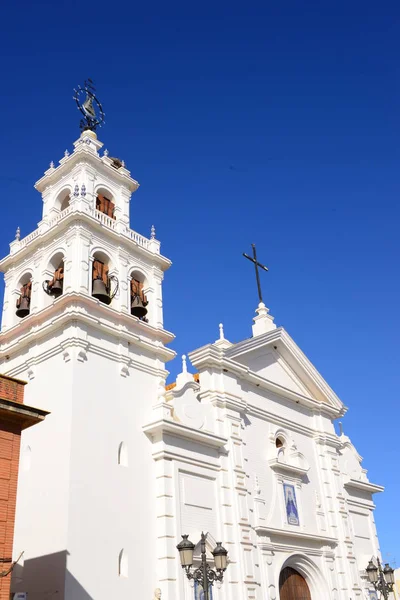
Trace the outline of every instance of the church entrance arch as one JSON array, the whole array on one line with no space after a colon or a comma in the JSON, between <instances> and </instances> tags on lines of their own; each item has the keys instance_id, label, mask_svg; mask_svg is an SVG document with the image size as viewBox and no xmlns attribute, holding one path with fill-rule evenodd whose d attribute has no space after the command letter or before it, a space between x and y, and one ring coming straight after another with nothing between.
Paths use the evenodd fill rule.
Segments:
<instances>
[{"instance_id":1,"label":"church entrance arch","mask_svg":"<svg viewBox=\"0 0 400 600\"><path fill-rule=\"evenodd\" d=\"M311 600L310 590L304 577L296 570L290 567L286 567L280 572L279 585L280 600Z\"/></svg>"},{"instance_id":2,"label":"church entrance arch","mask_svg":"<svg viewBox=\"0 0 400 600\"><path fill-rule=\"evenodd\" d=\"M307 555L298 553L294 553L282 561L278 566L276 574L280 600L328 600L332 598L330 591L324 576L319 566Z\"/></svg>"}]
</instances>

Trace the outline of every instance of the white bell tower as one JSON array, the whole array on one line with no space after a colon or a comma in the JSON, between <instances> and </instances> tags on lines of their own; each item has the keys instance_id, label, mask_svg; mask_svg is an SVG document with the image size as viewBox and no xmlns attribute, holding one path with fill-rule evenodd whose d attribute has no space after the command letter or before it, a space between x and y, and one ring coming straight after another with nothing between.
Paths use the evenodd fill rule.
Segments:
<instances>
[{"instance_id":1,"label":"white bell tower","mask_svg":"<svg viewBox=\"0 0 400 600\"><path fill-rule=\"evenodd\" d=\"M172 263L163 256L153 228L149 240L130 229L130 197L139 187L122 161L110 157L93 131L85 130L57 166L52 164L35 186L42 196L43 213L37 229L21 240L19 234L10 245L10 254L0 262L0 270L5 273L5 288L0 345L0 372L27 380L26 402L51 412L43 425L24 431L21 445L22 465L20 475L14 550L17 555L24 550L24 563L14 567L13 592L27 592L30 600L55 597L59 600L108 600L112 598L151 598L157 571L154 547L156 540L154 477L150 443L140 428L148 421L166 377L165 362L174 357L174 352L166 347L174 336L163 328L162 287L163 273Z\"/></svg>"}]
</instances>

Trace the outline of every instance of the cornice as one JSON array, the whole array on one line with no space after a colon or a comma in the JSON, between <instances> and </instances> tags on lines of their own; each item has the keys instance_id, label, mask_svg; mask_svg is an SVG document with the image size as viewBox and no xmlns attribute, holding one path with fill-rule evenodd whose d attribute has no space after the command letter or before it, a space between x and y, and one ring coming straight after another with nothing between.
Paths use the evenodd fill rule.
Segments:
<instances>
[{"instance_id":1,"label":"cornice","mask_svg":"<svg viewBox=\"0 0 400 600\"><path fill-rule=\"evenodd\" d=\"M309 467L305 468L306 467L301 467L288 463L280 462L275 458L268 461L271 468L275 471L280 472L289 473L293 475L302 477L302 476L306 475L309 470Z\"/></svg>"},{"instance_id":2,"label":"cornice","mask_svg":"<svg viewBox=\"0 0 400 600\"><path fill-rule=\"evenodd\" d=\"M125 169L116 169L109 165L107 161L103 161L101 157L89 150L88 151L82 143L73 153L68 156L67 160L62 159L62 161L55 169L49 170L36 182L34 186L36 190L42 193L47 187L55 185L66 175L71 173L72 170L81 163L94 167L96 171L108 179L111 179L119 185L123 185L133 192L138 189L139 183L131 177L129 171Z\"/></svg>"},{"instance_id":3,"label":"cornice","mask_svg":"<svg viewBox=\"0 0 400 600\"><path fill-rule=\"evenodd\" d=\"M237 362L227 357L225 353L211 344L189 353L190 362L199 370L209 368L214 368L223 369L234 374L240 379L246 381L260 389L263 389L307 407L312 411L323 412L327 414L332 418L337 418L343 415L344 408L342 404L339 406L336 404L331 406L328 404L303 395L265 378L258 375L248 367ZM278 330L274 331L259 337L270 336L271 333L275 335Z\"/></svg>"},{"instance_id":4,"label":"cornice","mask_svg":"<svg viewBox=\"0 0 400 600\"><path fill-rule=\"evenodd\" d=\"M77 293L69 293L61 296L51 305L37 313L33 313L16 325L0 334L0 359L16 350L20 354L24 348L36 344L39 339L64 328L68 324L72 322L85 324L119 339L123 339L134 345L143 349L165 361L171 360L177 354L172 350L165 347L163 343L169 343L174 339L174 335L166 330L156 328L127 313L123 313L103 304L91 296Z\"/></svg>"},{"instance_id":5,"label":"cornice","mask_svg":"<svg viewBox=\"0 0 400 600\"><path fill-rule=\"evenodd\" d=\"M309 533L299 530L290 530L274 528L263 526L258 526L254 528L258 535L279 536L291 538L302 539L311 541L319 543L321 545L327 545L334 546L338 545L338 541L336 538Z\"/></svg>"},{"instance_id":6,"label":"cornice","mask_svg":"<svg viewBox=\"0 0 400 600\"><path fill-rule=\"evenodd\" d=\"M217 449L222 448L227 444L228 439L214 434L210 432L195 429L186 425L165 419L160 419L143 427L144 433L152 438L160 439L166 434L168 434L181 439L186 439L200 444L209 447Z\"/></svg>"},{"instance_id":7,"label":"cornice","mask_svg":"<svg viewBox=\"0 0 400 600\"><path fill-rule=\"evenodd\" d=\"M25 245L14 253L8 255L0 261L0 271L4 271L21 262L28 256L29 258L37 249L55 239L55 236L62 236L67 228L73 223L82 236L86 233L91 234L91 232L82 228L82 223L87 226L89 225L94 231L104 236L105 232L110 239L114 248L121 246L130 254L134 250L147 259L147 263L154 263L163 271L168 269L172 263L169 259L140 245L133 239L116 230L104 226L101 222L88 212L77 210L73 210L67 214L48 229L37 234ZM36 229L31 235L40 230Z\"/></svg>"},{"instance_id":8,"label":"cornice","mask_svg":"<svg viewBox=\"0 0 400 600\"><path fill-rule=\"evenodd\" d=\"M351 488L356 489L367 492L372 494L382 492L386 489L382 486L368 482L366 482L350 478L343 483L346 488Z\"/></svg>"}]
</instances>

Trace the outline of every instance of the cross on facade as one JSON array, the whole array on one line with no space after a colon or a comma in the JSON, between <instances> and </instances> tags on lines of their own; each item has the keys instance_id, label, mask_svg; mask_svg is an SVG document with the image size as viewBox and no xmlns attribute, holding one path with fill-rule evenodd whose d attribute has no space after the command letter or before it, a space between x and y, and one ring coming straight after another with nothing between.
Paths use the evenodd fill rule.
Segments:
<instances>
[{"instance_id":1,"label":"cross on facade","mask_svg":"<svg viewBox=\"0 0 400 600\"><path fill-rule=\"evenodd\" d=\"M262 297L261 285L260 282L259 273L258 269L260 268L268 272L268 268L264 265L257 261L256 248L255 244L252 244L253 253L253 257L250 256L243 252L243 256L249 260L254 264L255 268L257 285L259 298L259 302L261 303L263 302Z\"/></svg>"}]
</instances>

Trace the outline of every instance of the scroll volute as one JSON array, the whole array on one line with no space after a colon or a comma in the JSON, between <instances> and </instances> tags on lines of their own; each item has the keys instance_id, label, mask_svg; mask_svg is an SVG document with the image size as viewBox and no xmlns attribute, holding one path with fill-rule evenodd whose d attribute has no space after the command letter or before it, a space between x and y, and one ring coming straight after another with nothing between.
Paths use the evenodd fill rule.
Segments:
<instances>
[{"instance_id":1,"label":"scroll volute","mask_svg":"<svg viewBox=\"0 0 400 600\"><path fill-rule=\"evenodd\" d=\"M96 209L101 212L114 219L115 219L114 213L115 205L111 200L104 196L100 194L98 194L96 200Z\"/></svg>"}]
</instances>

